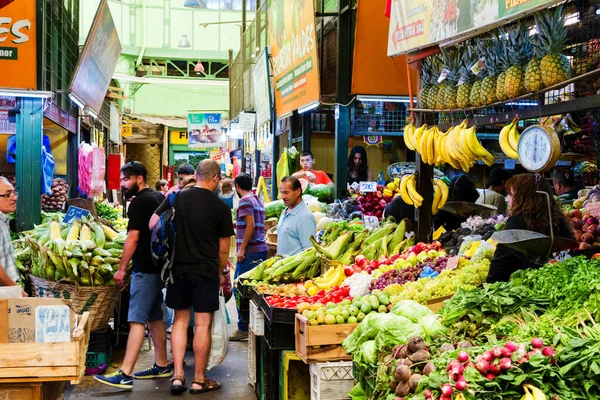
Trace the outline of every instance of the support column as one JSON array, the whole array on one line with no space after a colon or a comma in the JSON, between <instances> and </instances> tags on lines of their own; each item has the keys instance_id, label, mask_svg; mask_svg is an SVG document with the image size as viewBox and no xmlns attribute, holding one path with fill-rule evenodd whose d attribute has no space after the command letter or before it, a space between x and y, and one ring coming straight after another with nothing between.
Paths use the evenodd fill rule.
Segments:
<instances>
[{"instance_id":1,"label":"support column","mask_svg":"<svg viewBox=\"0 0 600 400\"><path fill-rule=\"evenodd\" d=\"M302 150L308 150L312 151L311 142L312 130L310 113L304 113L300 114L302 125Z\"/></svg>"},{"instance_id":2,"label":"support column","mask_svg":"<svg viewBox=\"0 0 600 400\"><path fill-rule=\"evenodd\" d=\"M417 227L415 231L417 241L422 242L429 242L431 241L429 237L432 231L432 212L431 212L433 197L432 178L433 180L433 167L424 163L421 158L420 154L416 153L416 171L418 175L417 180L417 191L423 198L422 206L415 209L415 220Z\"/></svg>"},{"instance_id":3,"label":"support column","mask_svg":"<svg viewBox=\"0 0 600 400\"><path fill-rule=\"evenodd\" d=\"M22 231L32 229L34 224L39 224L41 219L41 175L43 112L43 99L37 98L21 98L20 102L21 106L17 120L17 150L16 165L17 189L19 196L17 211L17 231Z\"/></svg>"},{"instance_id":4,"label":"support column","mask_svg":"<svg viewBox=\"0 0 600 400\"><path fill-rule=\"evenodd\" d=\"M341 197L346 191L347 186L348 170L347 160L348 158L348 143L350 131L350 110L349 106L345 106L339 105L339 117L336 121L335 128L335 166L333 183L335 183L336 193L334 193L334 197Z\"/></svg>"}]
</instances>

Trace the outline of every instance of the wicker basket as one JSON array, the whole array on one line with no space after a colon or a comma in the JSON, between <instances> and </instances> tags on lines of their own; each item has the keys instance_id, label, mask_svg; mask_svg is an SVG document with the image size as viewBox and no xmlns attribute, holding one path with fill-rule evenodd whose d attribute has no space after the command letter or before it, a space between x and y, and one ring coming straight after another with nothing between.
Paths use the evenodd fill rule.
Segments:
<instances>
[{"instance_id":1,"label":"wicker basket","mask_svg":"<svg viewBox=\"0 0 600 400\"><path fill-rule=\"evenodd\" d=\"M267 240L268 250L267 255L267 259L274 257L277 253L277 243L274 243Z\"/></svg>"},{"instance_id":2,"label":"wicker basket","mask_svg":"<svg viewBox=\"0 0 600 400\"><path fill-rule=\"evenodd\" d=\"M276 245L277 241L277 233L276 228L272 228L266 232L266 238L267 242L275 243Z\"/></svg>"},{"instance_id":3,"label":"wicker basket","mask_svg":"<svg viewBox=\"0 0 600 400\"><path fill-rule=\"evenodd\" d=\"M89 316L90 330L93 332L106 326L113 314L113 312L117 305L118 294L122 290L123 286L85 286L64 282L56 282L43 279L30 274L29 278L31 282L33 293L36 297L49 298L59 298L72 301L73 309L77 314L82 315L86 310L90 312Z\"/></svg>"},{"instance_id":4,"label":"wicker basket","mask_svg":"<svg viewBox=\"0 0 600 400\"><path fill-rule=\"evenodd\" d=\"M272 228L277 226L278 225L278 221L276 220L270 219L272 220L266 220L264 224L264 227L265 231L269 231Z\"/></svg>"}]
</instances>

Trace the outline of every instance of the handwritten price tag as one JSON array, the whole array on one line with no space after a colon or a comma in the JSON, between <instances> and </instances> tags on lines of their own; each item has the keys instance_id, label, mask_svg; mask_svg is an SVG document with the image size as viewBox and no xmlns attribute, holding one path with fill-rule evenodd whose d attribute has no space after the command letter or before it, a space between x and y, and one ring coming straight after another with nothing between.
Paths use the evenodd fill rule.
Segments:
<instances>
[{"instance_id":1,"label":"handwritten price tag","mask_svg":"<svg viewBox=\"0 0 600 400\"><path fill-rule=\"evenodd\" d=\"M458 266L460 258L460 256L454 256L447 259L447 265L446 269L453 270L451 269L456 269Z\"/></svg>"},{"instance_id":2,"label":"handwritten price tag","mask_svg":"<svg viewBox=\"0 0 600 400\"><path fill-rule=\"evenodd\" d=\"M586 212L592 216L592 217L596 218L600 217L600 202L596 202L594 203L589 203L585 208Z\"/></svg>"},{"instance_id":3,"label":"handwritten price tag","mask_svg":"<svg viewBox=\"0 0 600 400\"><path fill-rule=\"evenodd\" d=\"M360 192L363 193L371 193L376 192L377 188L377 183L375 182L360 182Z\"/></svg>"}]
</instances>

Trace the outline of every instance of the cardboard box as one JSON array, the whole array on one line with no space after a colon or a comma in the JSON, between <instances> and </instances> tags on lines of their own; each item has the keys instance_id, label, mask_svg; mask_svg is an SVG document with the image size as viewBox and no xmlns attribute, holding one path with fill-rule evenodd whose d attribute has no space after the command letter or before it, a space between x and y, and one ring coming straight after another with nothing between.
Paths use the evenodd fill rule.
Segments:
<instances>
[{"instance_id":1,"label":"cardboard box","mask_svg":"<svg viewBox=\"0 0 600 400\"><path fill-rule=\"evenodd\" d=\"M55 342L69 342L72 338L72 334L75 324L75 314L72 309L71 302L60 299L40 298L15 298L0 300L0 343L19 343L38 342L42 343Z\"/></svg>"}]
</instances>

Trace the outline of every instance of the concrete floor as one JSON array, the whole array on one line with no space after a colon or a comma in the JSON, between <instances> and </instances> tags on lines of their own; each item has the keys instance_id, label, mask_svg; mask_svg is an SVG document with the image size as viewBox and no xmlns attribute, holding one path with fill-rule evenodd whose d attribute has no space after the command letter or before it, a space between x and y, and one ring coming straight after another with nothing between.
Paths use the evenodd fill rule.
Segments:
<instances>
[{"instance_id":1,"label":"concrete floor","mask_svg":"<svg viewBox=\"0 0 600 400\"><path fill-rule=\"evenodd\" d=\"M231 400L243 399L248 400L255 398L254 389L248 383L248 364L247 341L229 343L228 354L224 362L209 373L209 377L220 382L223 386L220 390L197 395L192 395L188 392L176 397L188 398L198 398L214 400L226 399ZM134 390L124 391L104 385L96 381L90 376L85 376L79 385L68 387L65 393L65 400L81 400L91 398L104 398L112 400L129 399L135 399L154 400L174 397L169 392L169 379L145 380L134 380ZM143 370L154 363L154 356L153 351L149 351L145 345L137 361L136 370ZM189 388L191 379L193 375L194 361L193 352L187 351L185 373ZM237 315L233 298L227 305L228 311L232 322L229 326L230 333L237 328ZM111 366L106 373L112 372L118 368L124 354L124 349L118 348L113 355L113 360Z\"/></svg>"}]
</instances>

